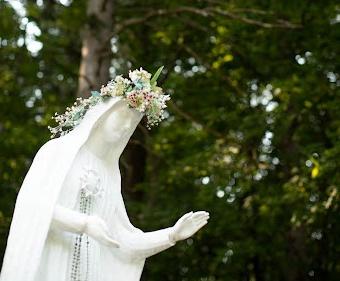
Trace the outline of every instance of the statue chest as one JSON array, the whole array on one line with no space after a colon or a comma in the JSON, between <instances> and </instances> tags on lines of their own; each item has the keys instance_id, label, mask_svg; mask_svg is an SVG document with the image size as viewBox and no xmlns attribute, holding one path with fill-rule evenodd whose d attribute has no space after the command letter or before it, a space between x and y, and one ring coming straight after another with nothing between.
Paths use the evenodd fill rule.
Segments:
<instances>
[{"instance_id":1,"label":"statue chest","mask_svg":"<svg viewBox=\"0 0 340 281\"><path fill-rule=\"evenodd\" d=\"M60 194L59 201L62 205L84 213L96 215L103 217L114 207L120 191L120 175L119 170L110 170L103 161L84 148L83 150L80 150L71 167L64 182L64 184Z\"/></svg>"}]
</instances>

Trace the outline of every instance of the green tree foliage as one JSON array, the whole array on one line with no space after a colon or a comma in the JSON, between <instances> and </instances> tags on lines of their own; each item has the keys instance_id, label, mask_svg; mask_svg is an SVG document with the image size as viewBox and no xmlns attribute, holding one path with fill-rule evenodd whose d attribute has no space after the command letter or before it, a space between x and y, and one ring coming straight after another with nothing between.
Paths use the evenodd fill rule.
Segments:
<instances>
[{"instance_id":1,"label":"green tree foliage","mask_svg":"<svg viewBox=\"0 0 340 281\"><path fill-rule=\"evenodd\" d=\"M171 225L182 214L190 210L207 210L212 215L209 224L195 236L150 259L143 274L143 280L223 281L232 280L340 280L339 252L339 226L336 222L339 209L339 109L339 64L336 44L339 40L339 8L334 1L142 1L115 1L115 25L112 29L112 54L111 73L126 73L127 69L142 66L153 73L161 64L165 67L160 79L172 97L166 121L150 132L145 131L146 143L142 144L148 155L145 180L134 187L136 195L126 201L133 223L144 230L153 230ZM0 248L4 251L7 231L15 200L15 195L37 149L49 136L46 128L54 111L61 111L72 102L76 93L81 44L80 35L85 24L97 24L95 19L86 18L86 1L78 0L65 5L57 1L24 2L26 16L18 15L8 2L0 2L0 73L0 148L0 229L1 233ZM35 53L27 50L27 30L23 16L30 22L35 22L42 33L35 38L42 43L43 48Z\"/></svg>"}]
</instances>

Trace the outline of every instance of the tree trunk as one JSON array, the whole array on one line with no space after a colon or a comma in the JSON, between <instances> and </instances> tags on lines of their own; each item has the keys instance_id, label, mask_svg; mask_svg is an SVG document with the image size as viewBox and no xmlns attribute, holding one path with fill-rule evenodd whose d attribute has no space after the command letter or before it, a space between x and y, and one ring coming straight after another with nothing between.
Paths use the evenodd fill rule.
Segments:
<instances>
[{"instance_id":1,"label":"tree trunk","mask_svg":"<svg viewBox=\"0 0 340 281\"><path fill-rule=\"evenodd\" d=\"M89 97L91 90L100 90L101 85L106 84L110 77L109 75L109 71L111 60L111 50L110 41L112 33L113 23L113 0L88 0L87 9L87 15L88 19L83 33L82 40L81 60L79 74L78 97Z\"/></svg>"},{"instance_id":2,"label":"tree trunk","mask_svg":"<svg viewBox=\"0 0 340 281\"><path fill-rule=\"evenodd\" d=\"M87 7L87 23L82 34L82 43L81 58L79 74L79 81L77 97L89 97L91 90L100 90L101 85L106 84L110 78L109 71L112 55L110 41L112 34L114 19L114 0L88 0ZM145 163L146 155L145 150L140 146L128 144L121 158L122 174L122 187L124 191L133 197L141 197L142 193L134 192L133 187L135 184L144 180ZM143 135L138 127L132 138L144 143Z\"/></svg>"},{"instance_id":3,"label":"tree trunk","mask_svg":"<svg viewBox=\"0 0 340 281\"><path fill-rule=\"evenodd\" d=\"M145 180L146 152L144 148L140 145L133 143L129 142L121 158L122 184L122 188L125 194L127 194L131 199L140 201L144 199L144 194L142 191L138 191L133 187L137 184ZM138 126L136 130L131 138L139 143L144 143L144 136L140 128Z\"/></svg>"}]
</instances>

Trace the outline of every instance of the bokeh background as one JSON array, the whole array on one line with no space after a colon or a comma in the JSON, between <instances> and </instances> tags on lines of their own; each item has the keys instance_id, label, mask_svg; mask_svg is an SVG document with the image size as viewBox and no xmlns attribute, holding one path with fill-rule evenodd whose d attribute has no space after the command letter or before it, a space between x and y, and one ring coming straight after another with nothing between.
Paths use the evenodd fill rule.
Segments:
<instances>
[{"instance_id":1,"label":"bokeh background","mask_svg":"<svg viewBox=\"0 0 340 281\"><path fill-rule=\"evenodd\" d=\"M167 118L160 126L149 131L145 127L145 119L138 127L121 160L124 198L132 223L147 232L172 225L182 214L191 210L207 210L212 215L209 224L195 236L148 260L141 280L186 281L251 281L340 280L339 246L339 141L340 129L339 74L340 6L338 1L280 0L203 0L197 1L157 0L68 0L6 1L0 0L0 257L4 253L8 231L18 190L37 150L50 136L47 126L54 124L50 117L56 112L61 112L79 96L85 97L117 74L127 74L129 69L142 67L151 72L164 65L160 83L172 97L166 112Z\"/></svg>"}]
</instances>

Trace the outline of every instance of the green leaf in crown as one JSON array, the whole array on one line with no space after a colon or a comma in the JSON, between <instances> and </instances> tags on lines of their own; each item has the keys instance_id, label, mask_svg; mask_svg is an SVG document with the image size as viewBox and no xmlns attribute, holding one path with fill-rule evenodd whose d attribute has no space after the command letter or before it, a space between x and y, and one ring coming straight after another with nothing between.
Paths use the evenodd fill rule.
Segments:
<instances>
[{"instance_id":1,"label":"green leaf in crown","mask_svg":"<svg viewBox=\"0 0 340 281\"><path fill-rule=\"evenodd\" d=\"M164 67L165 66L160 66L162 67L159 67L157 71L155 73L150 81L151 86L153 87L157 85L157 80L162 71Z\"/></svg>"}]
</instances>

